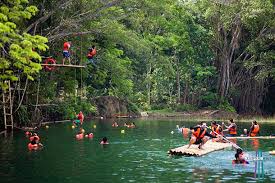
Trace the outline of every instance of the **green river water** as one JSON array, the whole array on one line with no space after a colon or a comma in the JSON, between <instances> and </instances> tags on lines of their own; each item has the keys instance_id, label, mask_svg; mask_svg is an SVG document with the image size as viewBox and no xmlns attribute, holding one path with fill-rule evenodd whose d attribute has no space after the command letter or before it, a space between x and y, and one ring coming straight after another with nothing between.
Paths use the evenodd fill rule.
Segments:
<instances>
[{"instance_id":1,"label":"green river water","mask_svg":"<svg viewBox=\"0 0 275 183\"><path fill-rule=\"evenodd\" d=\"M29 151L27 147L28 139L22 131L15 132L6 136L0 135L0 182L28 183L33 182L37 183L44 182L58 183L59 182L85 183L92 182L108 182L112 183L129 182L237 182L275 182L275 156L269 155L268 151L275 150L275 140L238 140L237 144L243 148L250 163L245 166L241 165L233 166L231 162L235 153L233 149L228 149L211 153L201 157L173 157L166 155L169 149L184 145L188 143L188 139L183 138L182 134L178 133L176 129L176 125L189 127L195 125L195 122L188 122L169 120L147 120L135 119L127 122L136 122L137 128L131 129L121 127L115 128L111 127L112 121L102 120L85 122L84 128L87 132L94 132L94 139L75 140L75 135L78 129L71 129L71 123L50 124L48 129L39 129L38 133L45 148L35 151ZM263 153L263 171L256 170L255 175L255 158L256 150L261 150ZM261 124L261 135L269 135L275 132L275 124L266 124ZM238 134L244 128L249 128L250 123L238 123ZM103 136L108 137L109 145L102 146L99 143ZM120 120L118 125L122 125L127 120ZM257 174L265 177L262 179L257 178ZM125 129L125 134L121 134L121 129ZM96 129L92 128L95 123ZM171 135L171 131L176 132Z\"/></svg>"}]
</instances>

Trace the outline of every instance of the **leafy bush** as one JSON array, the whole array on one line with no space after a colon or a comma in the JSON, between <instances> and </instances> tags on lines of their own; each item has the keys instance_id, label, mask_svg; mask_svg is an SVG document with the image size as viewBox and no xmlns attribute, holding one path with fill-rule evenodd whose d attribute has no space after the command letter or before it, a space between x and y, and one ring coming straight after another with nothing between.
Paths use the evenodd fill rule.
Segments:
<instances>
[{"instance_id":1,"label":"leafy bush","mask_svg":"<svg viewBox=\"0 0 275 183\"><path fill-rule=\"evenodd\" d=\"M209 107L215 109L219 106L219 101L217 93L211 92L205 92L205 93L201 98L201 100L200 107L204 108L205 107Z\"/></svg>"},{"instance_id":2,"label":"leafy bush","mask_svg":"<svg viewBox=\"0 0 275 183\"><path fill-rule=\"evenodd\" d=\"M187 111L192 111L197 109L197 107L193 105L189 104L180 104L176 105L174 109L176 112Z\"/></svg>"},{"instance_id":3,"label":"leafy bush","mask_svg":"<svg viewBox=\"0 0 275 183\"><path fill-rule=\"evenodd\" d=\"M64 119L74 119L76 115L79 111L81 111L86 115L95 115L97 112L97 108L90 103L91 102L84 100L80 100L79 98L75 100L71 99L63 102L58 106L58 110L60 114L61 114Z\"/></svg>"},{"instance_id":4,"label":"leafy bush","mask_svg":"<svg viewBox=\"0 0 275 183\"><path fill-rule=\"evenodd\" d=\"M220 110L224 110L230 112L236 112L236 109L226 100L224 100L219 104L218 109Z\"/></svg>"},{"instance_id":5,"label":"leafy bush","mask_svg":"<svg viewBox=\"0 0 275 183\"><path fill-rule=\"evenodd\" d=\"M27 106L23 105L21 105L17 112L17 119L19 123L17 124L24 126L28 126L30 122L30 118L28 117L30 117L28 111Z\"/></svg>"}]
</instances>

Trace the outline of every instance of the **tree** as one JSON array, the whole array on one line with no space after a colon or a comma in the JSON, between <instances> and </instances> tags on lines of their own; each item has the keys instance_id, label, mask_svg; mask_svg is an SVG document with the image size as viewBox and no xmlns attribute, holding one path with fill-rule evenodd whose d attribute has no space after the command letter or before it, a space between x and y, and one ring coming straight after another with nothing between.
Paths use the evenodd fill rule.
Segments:
<instances>
[{"instance_id":1,"label":"tree","mask_svg":"<svg viewBox=\"0 0 275 183\"><path fill-rule=\"evenodd\" d=\"M17 81L19 77L27 76L27 79L34 80L33 76L38 73L41 68L39 61L41 61L41 58L38 52L40 51L44 51L48 48L46 44L47 40L46 38L38 35L31 35L23 31L24 27L25 20L30 19L39 10L34 6L27 6L28 0L8 0L1 3L0 12L0 55L0 70L1 68L0 83L1 87L4 91L8 86L6 81Z\"/></svg>"}]
</instances>

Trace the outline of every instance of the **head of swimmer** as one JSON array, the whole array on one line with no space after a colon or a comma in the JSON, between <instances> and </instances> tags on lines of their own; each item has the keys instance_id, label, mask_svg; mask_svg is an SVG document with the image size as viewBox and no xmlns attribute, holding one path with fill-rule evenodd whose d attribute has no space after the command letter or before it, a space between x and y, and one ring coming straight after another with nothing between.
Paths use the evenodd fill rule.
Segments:
<instances>
[{"instance_id":1,"label":"head of swimmer","mask_svg":"<svg viewBox=\"0 0 275 183\"><path fill-rule=\"evenodd\" d=\"M106 143L108 139L106 138L108 137L103 137L102 141L105 143Z\"/></svg>"},{"instance_id":2,"label":"head of swimmer","mask_svg":"<svg viewBox=\"0 0 275 183\"><path fill-rule=\"evenodd\" d=\"M241 161L239 160L244 160L243 156L243 152L242 149L239 148L236 150L235 159Z\"/></svg>"}]
</instances>

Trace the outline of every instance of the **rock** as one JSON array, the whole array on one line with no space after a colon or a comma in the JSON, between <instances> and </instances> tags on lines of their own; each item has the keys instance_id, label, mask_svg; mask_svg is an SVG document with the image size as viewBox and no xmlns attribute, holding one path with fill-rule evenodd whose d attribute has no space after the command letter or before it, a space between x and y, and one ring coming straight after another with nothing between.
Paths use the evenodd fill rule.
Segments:
<instances>
[{"instance_id":1,"label":"rock","mask_svg":"<svg viewBox=\"0 0 275 183\"><path fill-rule=\"evenodd\" d=\"M127 101L113 96L103 96L99 97L92 99L92 103L96 105L97 107L98 115L104 117L104 118L121 117L131 117L129 116L135 117L139 117L140 115L139 111L138 110L134 105Z\"/></svg>"}]
</instances>

